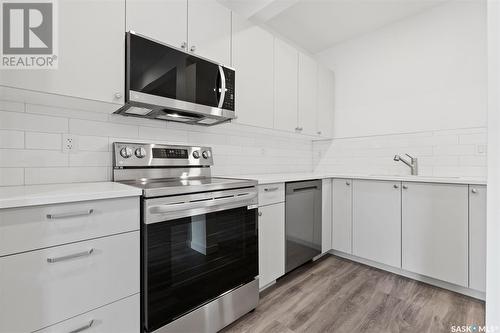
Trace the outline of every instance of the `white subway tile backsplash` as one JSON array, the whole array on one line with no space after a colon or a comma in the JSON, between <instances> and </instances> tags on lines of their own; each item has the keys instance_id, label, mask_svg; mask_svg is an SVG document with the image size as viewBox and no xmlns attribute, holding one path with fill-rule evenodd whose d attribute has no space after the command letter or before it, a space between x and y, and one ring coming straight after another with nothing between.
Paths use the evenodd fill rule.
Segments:
<instances>
[{"instance_id":1,"label":"white subway tile backsplash","mask_svg":"<svg viewBox=\"0 0 500 333\"><path fill-rule=\"evenodd\" d=\"M487 133L486 128L463 129L436 131L391 135L336 139L329 141L319 141L313 143L313 160L314 170L321 172L328 172L374 174L404 175L409 173L409 168L402 164L393 161L393 155L398 154L402 155L408 153L418 158L419 162L419 174L428 176L473 177L486 178L487 159L486 155Z\"/></svg>"},{"instance_id":2,"label":"white subway tile backsplash","mask_svg":"<svg viewBox=\"0 0 500 333\"><path fill-rule=\"evenodd\" d=\"M0 130L0 148L20 148L20 149L24 148L24 132L20 131Z\"/></svg>"},{"instance_id":3,"label":"white subway tile backsplash","mask_svg":"<svg viewBox=\"0 0 500 333\"><path fill-rule=\"evenodd\" d=\"M60 117L68 118L83 119L101 121L105 121L108 119L108 115L104 113L95 112L73 109L42 105L34 104L26 104L26 112L29 113L41 114Z\"/></svg>"},{"instance_id":4,"label":"white subway tile backsplash","mask_svg":"<svg viewBox=\"0 0 500 333\"><path fill-rule=\"evenodd\" d=\"M476 133L472 134L468 134L460 135L459 138L460 144L486 144L487 142L487 133Z\"/></svg>"},{"instance_id":5,"label":"white subway tile backsplash","mask_svg":"<svg viewBox=\"0 0 500 333\"><path fill-rule=\"evenodd\" d=\"M60 151L42 150L32 150L24 149L26 150L10 149L0 149L0 168L9 167L41 167L64 166L68 166L68 155Z\"/></svg>"},{"instance_id":6,"label":"white subway tile backsplash","mask_svg":"<svg viewBox=\"0 0 500 333\"><path fill-rule=\"evenodd\" d=\"M112 166L112 152L84 152L80 151L80 152L69 154L69 167L80 166L108 166L110 169Z\"/></svg>"},{"instance_id":7,"label":"white subway tile backsplash","mask_svg":"<svg viewBox=\"0 0 500 333\"><path fill-rule=\"evenodd\" d=\"M186 131L182 131L173 129L169 129L165 127L158 128L154 127L149 127L139 126L139 137L142 139L157 140L155 141L169 142L173 144L186 144L188 141L188 135Z\"/></svg>"},{"instance_id":8,"label":"white subway tile backsplash","mask_svg":"<svg viewBox=\"0 0 500 333\"><path fill-rule=\"evenodd\" d=\"M67 167L63 168L25 168L25 184L28 185L40 184L63 183L94 182L95 181L107 181L111 180L111 169L108 167Z\"/></svg>"},{"instance_id":9,"label":"white subway tile backsplash","mask_svg":"<svg viewBox=\"0 0 500 333\"><path fill-rule=\"evenodd\" d=\"M64 118L38 115L16 112L8 112L0 111L0 129L6 129L30 131L34 131L54 133L63 133L68 131L68 119Z\"/></svg>"},{"instance_id":10,"label":"white subway tile backsplash","mask_svg":"<svg viewBox=\"0 0 500 333\"><path fill-rule=\"evenodd\" d=\"M78 149L81 151L110 151L110 147L108 139L108 137L92 136L88 136L80 135L78 138Z\"/></svg>"},{"instance_id":11,"label":"white subway tile backsplash","mask_svg":"<svg viewBox=\"0 0 500 333\"><path fill-rule=\"evenodd\" d=\"M87 135L104 136L114 136L133 137L138 138L138 126L119 124L108 122L93 121L77 119L69 119L69 127L70 133L75 134Z\"/></svg>"},{"instance_id":12,"label":"white subway tile backsplash","mask_svg":"<svg viewBox=\"0 0 500 333\"><path fill-rule=\"evenodd\" d=\"M28 149L34 149L57 150L62 150L62 134L47 133L31 132L26 132L26 140L25 147Z\"/></svg>"},{"instance_id":13,"label":"white subway tile backsplash","mask_svg":"<svg viewBox=\"0 0 500 333\"><path fill-rule=\"evenodd\" d=\"M476 146L474 145L445 145L441 146L436 146L434 149L434 153L437 155L471 155L475 154L476 150Z\"/></svg>"},{"instance_id":14,"label":"white subway tile backsplash","mask_svg":"<svg viewBox=\"0 0 500 333\"><path fill-rule=\"evenodd\" d=\"M24 112L25 110L25 105L23 104L25 103L0 100L0 110L5 111L20 112Z\"/></svg>"},{"instance_id":15,"label":"white subway tile backsplash","mask_svg":"<svg viewBox=\"0 0 500 333\"><path fill-rule=\"evenodd\" d=\"M22 168L0 168L0 186L12 186L23 185L24 183L24 169Z\"/></svg>"},{"instance_id":16,"label":"white subway tile backsplash","mask_svg":"<svg viewBox=\"0 0 500 333\"><path fill-rule=\"evenodd\" d=\"M10 99L0 100L0 186L93 181L106 181L112 178L112 142L142 142L172 144L187 144L211 146L214 152L215 165L212 173L218 176L260 173L307 172L315 171L326 172L377 174L409 174L409 168L393 161L394 154L410 153L419 158L420 175L486 177L486 128L475 128L375 136L315 141L308 137L286 132L247 126L236 123L227 123L212 127L197 126L108 114L114 105L66 98L62 100L37 94L33 97L24 93L19 103ZM67 133L77 136L78 146L73 153L62 152L62 133ZM6 96L15 97L18 91L9 90ZM6 92L0 86L0 93Z\"/></svg>"}]
</instances>

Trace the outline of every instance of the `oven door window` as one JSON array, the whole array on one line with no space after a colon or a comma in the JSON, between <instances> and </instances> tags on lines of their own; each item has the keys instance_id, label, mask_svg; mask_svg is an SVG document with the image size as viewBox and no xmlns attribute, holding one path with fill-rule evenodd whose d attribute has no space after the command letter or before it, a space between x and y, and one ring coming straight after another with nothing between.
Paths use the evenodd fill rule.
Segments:
<instances>
[{"instance_id":1,"label":"oven door window","mask_svg":"<svg viewBox=\"0 0 500 333\"><path fill-rule=\"evenodd\" d=\"M144 303L146 331L153 331L226 292L253 280L258 274L257 213L256 209L248 209L243 207L156 223L143 225L144 267Z\"/></svg>"}]
</instances>

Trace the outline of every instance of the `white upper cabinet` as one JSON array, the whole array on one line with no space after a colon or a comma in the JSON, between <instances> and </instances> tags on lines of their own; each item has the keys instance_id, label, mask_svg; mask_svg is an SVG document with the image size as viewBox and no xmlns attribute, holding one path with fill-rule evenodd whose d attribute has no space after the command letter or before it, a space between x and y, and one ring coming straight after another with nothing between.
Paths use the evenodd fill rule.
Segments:
<instances>
[{"instance_id":1,"label":"white upper cabinet","mask_svg":"<svg viewBox=\"0 0 500 333\"><path fill-rule=\"evenodd\" d=\"M233 13L233 48L232 52L233 56L233 66L236 72L236 106L237 122L239 123L268 128L272 128L274 119L274 84L272 78L274 67L274 37L266 31Z\"/></svg>"},{"instance_id":2,"label":"white upper cabinet","mask_svg":"<svg viewBox=\"0 0 500 333\"><path fill-rule=\"evenodd\" d=\"M297 124L297 115L298 107L297 100L298 78L298 53L296 49L279 39L275 38L274 76L275 86L275 117L274 128L289 131L296 131L298 127Z\"/></svg>"},{"instance_id":3,"label":"white upper cabinet","mask_svg":"<svg viewBox=\"0 0 500 333\"><path fill-rule=\"evenodd\" d=\"M188 5L187 0L126 0L126 31L132 30L138 33L175 47L187 46L187 19Z\"/></svg>"},{"instance_id":4,"label":"white upper cabinet","mask_svg":"<svg viewBox=\"0 0 500 333\"><path fill-rule=\"evenodd\" d=\"M442 184L407 183L403 185L402 202L402 268L409 271L465 287L468 286L468 185Z\"/></svg>"},{"instance_id":5,"label":"white upper cabinet","mask_svg":"<svg viewBox=\"0 0 500 333\"><path fill-rule=\"evenodd\" d=\"M353 185L353 255L395 267L401 267L401 191L399 182L389 181L354 180Z\"/></svg>"},{"instance_id":6,"label":"white upper cabinet","mask_svg":"<svg viewBox=\"0 0 500 333\"><path fill-rule=\"evenodd\" d=\"M299 53L298 60L298 126L301 133L309 135L317 135L317 128L318 92L317 88L318 82L318 67L316 61L312 58L302 53Z\"/></svg>"},{"instance_id":7,"label":"white upper cabinet","mask_svg":"<svg viewBox=\"0 0 500 333\"><path fill-rule=\"evenodd\" d=\"M483 292L486 292L486 227L487 219L486 215L487 209L487 193L486 186L469 185L469 190L469 274L469 288Z\"/></svg>"},{"instance_id":8,"label":"white upper cabinet","mask_svg":"<svg viewBox=\"0 0 500 333\"><path fill-rule=\"evenodd\" d=\"M316 127L317 131L317 135L328 138L332 137L333 118L334 102L334 77L332 72L328 69L318 64L318 104L317 123Z\"/></svg>"},{"instance_id":9,"label":"white upper cabinet","mask_svg":"<svg viewBox=\"0 0 500 333\"><path fill-rule=\"evenodd\" d=\"M125 0L107 1L61 0L58 3L59 35L58 58L58 68L49 70L0 70L0 85L2 85L43 92L83 98L100 101L116 103L123 103L124 88L125 48L124 44L125 8Z\"/></svg>"},{"instance_id":10,"label":"white upper cabinet","mask_svg":"<svg viewBox=\"0 0 500 333\"><path fill-rule=\"evenodd\" d=\"M188 50L201 56L228 66L231 64L231 11L214 0L188 0Z\"/></svg>"}]
</instances>

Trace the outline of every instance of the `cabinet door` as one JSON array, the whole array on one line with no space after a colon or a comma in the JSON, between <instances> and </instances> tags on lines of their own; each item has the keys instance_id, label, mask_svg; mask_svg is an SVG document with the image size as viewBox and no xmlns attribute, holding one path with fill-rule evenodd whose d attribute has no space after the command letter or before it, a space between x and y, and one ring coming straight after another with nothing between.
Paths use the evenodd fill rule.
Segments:
<instances>
[{"instance_id":1,"label":"cabinet door","mask_svg":"<svg viewBox=\"0 0 500 333\"><path fill-rule=\"evenodd\" d=\"M348 253L352 253L352 180L348 179L333 179L333 217L332 240L332 249Z\"/></svg>"},{"instance_id":2,"label":"cabinet door","mask_svg":"<svg viewBox=\"0 0 500 333\"><path fill-rule=\"evenodd\" d=\"M214 0L188 0L188 38L189 50L201 56L225 65L231 65L231 11Z\"/></svg>"},{"instance_id":3,"label":"cabinet door","mask_svg":"<svg viewBox=\"0 0 500 333\"><path fill-rule=\"evenodd\" d=\"M175 47L181 48L184 43L187 43L187 0L126 0L126 31L132 30L138 33L152 38Z\"/></svg>"},{"instance_id":4,"label":"cabinet door","mask_svg":"<svg viewBox=\"0 0 500 333\"><path fill-rule=\"evenodd\" d=\"M469 288L484 292L486 291L486 216L487 210L486 203L487 199L486 186L480 185L470 185L469 188L469 270Z\"/></svg>"},{"instance_id":5,"label":"cabinet door","mask_svg":"<svg viewBox=\"0 0 500 333\"><path fill-rule=\"evenodd\" d=\"M316 129L317 129L316 134L327 138L332 137L333 118L334 106L334 77L332 72L328 69L322 66L318 66L318 108Z\"/></svg>"},{"instance_id":6,"label":"cabinet door","mask_svg":"<svg viewBox=\"0 0 500 333\"><path fill-rule=\"evenodd\" d=\"M297 127L297 97L298 51L291 46L275 37L275 57L274 66L275 70L274 74L275 84L275 117L274 128L289 131L296 131Z\"/></svg>"},{"instance_id":7,"label":"cabinet door","mask_svg":"<svg viewBox=\"0 0 500 333\"><path fill-rule=\"evenodd\" d=\"M318 82L317 65L316 61L312 58L299 52L298 65L298 126L303 134L313 135L317 134L316 126L317 122L317 104L318 100L317 87Z\"/></svg>"},{"instance_id":8,"label":"cabinet door","mask_svg":"<svg viewBox=\"0 0 500 333\"><path fill-rule=\"evenodd\" d=\"M388 181L353 180L353 254L357 256L395 267L401 267L401 191L399 182Z\"/></svg>"},{"instance_id":9,"label":"cabinet door","mask_svg":"<svg viewBox=\"0 0 500 333\"><path fill-rule=\"evenodd\" d=\"M267 206L259 207L259 283L259 287L261 288L274 281L285 273L285 207L284 203L280 203Z\"/></svg>"},{"instance_id":10,"label":"cabinet door","mask_svg":"<svg viewBox=\"0 0 500 333\"><path fill-rule=\"evenodd\" d=\"M8 86L43 92L83 98L100 101L116 103L123 103L124 87L125 35L123 30L125 23L125 0L107 1L61 0L58 3L59 36L58 57L58 68L53 70L0 70L0 85Z\"/></svg>"},{"instance_id":11,"label":"cabinet door","mask_svg":"<svg viewBox=\"0 0 500 333\"><path fill-rule=\"evenodd\" d=\"M409 271L465 287L468 286L468 185L442 184L416 183L405 183L402 195L402 268Z\"/></svg>"},{"instance_id":12,"label":"cabinet door","mask_svg":"<svg viewBox=\"0 0 500 333\"><path fill-rule=\"evenodd\" d=\"M235 14L233 14L233 66L237 72L236 81L236 108L237 122L260 127L273 128L274 112L274 90L272 77L274 69L274 37L268 32Z\"/></svg>"}]
</instances>

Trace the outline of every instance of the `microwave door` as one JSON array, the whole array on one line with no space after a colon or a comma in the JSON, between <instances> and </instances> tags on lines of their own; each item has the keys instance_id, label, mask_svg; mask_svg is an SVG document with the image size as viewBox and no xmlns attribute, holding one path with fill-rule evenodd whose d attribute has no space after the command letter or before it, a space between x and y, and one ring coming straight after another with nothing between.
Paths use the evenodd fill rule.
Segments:
<instances>
[{"instance_id":1,"label":"microwave door","mask_svg":"<svg viewBox=\"0 0 500 333\"><path fill-rule=\"evenodd\" d=\"M218 82L220 78L219 66L199 58L190 57L191 62L186 65L185 72L185 97L187 101L198 104L205 105L211 107L218 107L219 103L218 90Z\"/></svg>"}]
</instances>

